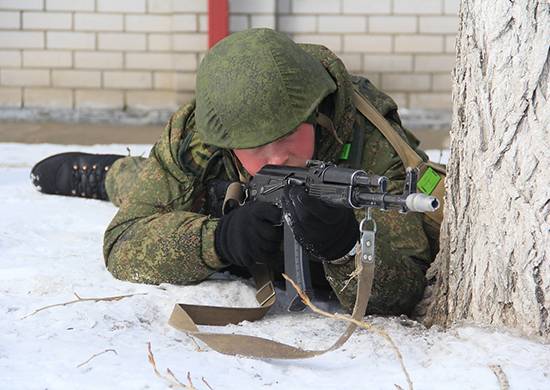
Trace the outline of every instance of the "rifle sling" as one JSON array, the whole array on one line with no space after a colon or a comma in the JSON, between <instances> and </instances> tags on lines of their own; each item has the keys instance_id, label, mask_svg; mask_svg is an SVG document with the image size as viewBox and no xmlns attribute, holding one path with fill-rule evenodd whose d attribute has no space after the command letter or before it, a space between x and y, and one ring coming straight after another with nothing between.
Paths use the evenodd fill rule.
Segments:
<instances>
[{"instance_id":1,"label":"rifle sling","mask_svg":"<svg viewBox=\"0 0 550 390\"><path fill-rule=\"evenodd\" d=\"M353 96L353 100L354 104L359 110L385 137L396 151L406 167L416 167L423 163L422 159L414 150L398 133L378 110L354 87Z\"/></svg>"},{"instance_id":2,"label":"rifle sling","mask_svg":"<svg viewBox=\"0 0 550 390\"><path fill-rule=\"evenodd\" d=\"M329 348L321 350L306 350L290 345L259 337L247 335L202 332L196 325L214 325L219 326L238 323L242 321L254 321L262 318L275 302L275 293L268 270L265 266L258 266L253 272L254 277L258 291L256 297L260 306L252 308L237 308L195 305L176 304L169 320L171 326L201 340L211 348L223 354L244 356L258 358L292 359L313 357L337 349L345 343L356 329L357 325L351 322L345 331ZM358 277L356 300L352 316L354 320L360 321L365 313L371 291L374 274L374 263L368 264L361 263L360 249L355 256L356 267L361 267Z\"/></svg>"}]
</instances>

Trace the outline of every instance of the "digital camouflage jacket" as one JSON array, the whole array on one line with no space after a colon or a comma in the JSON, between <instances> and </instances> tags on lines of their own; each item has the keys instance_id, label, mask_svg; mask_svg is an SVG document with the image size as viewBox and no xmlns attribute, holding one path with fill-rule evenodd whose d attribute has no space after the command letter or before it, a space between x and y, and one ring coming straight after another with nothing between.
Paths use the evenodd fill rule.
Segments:
<instances>
[{"instance_id":1,"label":"digital camouflage jacket","mask_svg":"<svg viewBox=\"0 0 550 390\"><path fill-rule=\"evenodd\" d=\"M225 267L214 250L214 234L218 221L209 208L207 190L209 181L215 179L238 181L240 172L246 174L230 150L209 146L207 140L200 139L195 127L195 105L193 101L174 113L147 158L129 157L118 160L112 167L106 179L108 196L120 209L106 230L104 240L104 256L108 270L117 278L134 282L158 284L162 283L185 284L198 283ZM373 289L367 312L385 314L409 313L421 297L425 284L424 273L431 260L427 238L422 227L421 214L374 211L373 215L377 223L376 269ZM405 173L403 165L395 151L378 130L359 113L352 104L352 84L357 85L361 91L413 147L417 148L418 142L410 133L402 128L395 103L391 98L377 89L365 78L349 75L341 61L328 49L317 45L299 45L320 62L336 82L337 90L323 101L318 110L332 118L338 137L345 142L351 142L354 127L365 133L361 168L369 173L387 176L390 180L390 191L401 191ZM320 276L326 280L344 307L352 309L355 298L356 282L349 276L354 270L353 260L341 263L322 265ZM342 148L335 135L317 127L315 159L346 165L339 158ZM362 219L363 211L358 211L357 217Z\"/></svg>"}]
</instances>

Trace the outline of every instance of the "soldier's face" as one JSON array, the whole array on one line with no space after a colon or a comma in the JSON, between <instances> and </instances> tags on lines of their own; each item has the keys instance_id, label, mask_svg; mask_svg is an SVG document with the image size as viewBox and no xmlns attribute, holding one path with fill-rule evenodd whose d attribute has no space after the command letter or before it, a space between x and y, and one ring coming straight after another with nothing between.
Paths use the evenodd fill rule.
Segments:
<instances>
[{"instance_id":1,"label":"soldier's face","mask_svg":"<svg viewBox=\"0 0 550 390\"><path fill-rule=\"evenodd\" d=\"M264 166L269 164L276 165L285 165L290 166L305 167L307 160L311 159L313 155L315 138L313 125L308 123L301 123L293 133L281 139L266 145L254 148L244 149L234 149L233 151L248 173L253 176Z\"/></svg>"}]
</instances>

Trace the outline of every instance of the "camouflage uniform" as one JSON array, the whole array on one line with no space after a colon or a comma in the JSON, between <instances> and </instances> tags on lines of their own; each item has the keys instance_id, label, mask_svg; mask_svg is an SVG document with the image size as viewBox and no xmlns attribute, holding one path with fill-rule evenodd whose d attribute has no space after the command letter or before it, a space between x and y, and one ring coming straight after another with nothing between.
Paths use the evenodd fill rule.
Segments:
<instances>
[{"instance_id":1,"label":"camouflage uniform","mask_svg":"<svg viewBox=\"0 0 550 390\"><path fill-rule=\"evenodd\" d=\"M213 179L239 181L239 173L247 174L230 150L210 145L201 136L195 125L195 101L174 113L148 158L129 157L118 160L112 167L106 179L108 196L120 209L106 231L104 241L104 255L108 269L116 278L143 283L164 283L183 284L198 283L226 266L218 257L214 248L214 234L218 219L212 215L206 194L208 182ZM414 213L404 214L374 211L374 217L377 223L376 271L372 295L367 312L385 314L409 313L422 294L425 285L424 272L431 260L427 238L422 227L422 215ZM395 151L378 130L355 109L352 103L352 83L358 85L360 89L408 142L416 148L419 142L407 131L402 128L394 101L378 90L366 78L350 76L341 61L328 49L315 45L300 45L300 47L320 62L336 83L337 90L318 107L333 120L339 138L346 142L351 142L353 128L357 127L366 133L362 157L362 167L366 172L387 176L391 181L390 190L401 191L405 174L403 165ZM356 283L347 283L354 269L353 260L340 264L323 263L323 274L344 307L351 308L355 299ZM333 134L317 127L315 159L334 162L345 165L339 158L342 147ZM362 219L362 210L356 216Z\"/></svg>"}]
</instances>

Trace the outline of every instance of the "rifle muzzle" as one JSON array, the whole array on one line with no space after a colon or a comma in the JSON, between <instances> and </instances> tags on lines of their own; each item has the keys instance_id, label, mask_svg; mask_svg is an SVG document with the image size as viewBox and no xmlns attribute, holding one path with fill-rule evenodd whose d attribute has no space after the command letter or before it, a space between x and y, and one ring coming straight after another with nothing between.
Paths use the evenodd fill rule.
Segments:
<instances>
[{"instance_id":1,"label":"rifle muzzle","mask_svg":"<svg viewBox=\"0 0 550 390\"><path fill-rule=\"evenodd\" d=\"M406 205L409 210L415 212L433 212L439 208L439 202L437 198L420 193L414 193L407 196L406 201Z\"/></svg>"}]
</instances>

